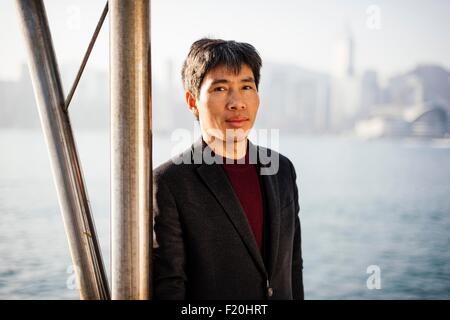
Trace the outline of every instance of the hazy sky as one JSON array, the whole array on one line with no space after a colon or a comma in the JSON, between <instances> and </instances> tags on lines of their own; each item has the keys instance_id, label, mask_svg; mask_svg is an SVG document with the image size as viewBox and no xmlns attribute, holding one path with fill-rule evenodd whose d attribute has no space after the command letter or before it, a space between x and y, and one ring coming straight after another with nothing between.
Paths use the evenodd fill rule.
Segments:
<instances>
[{"instance_id":1,"label":"hazy sky","mask_svg":"<svg viewBox=\"0 0 450 320\"><path fill-rule=\"evenodd\" d=\"M438 63L450 69L450 1L446 0L388 0L384 1L348 0L317 0L313 1L289 0L270 1L266 0L233 0L223 1L201 0L152 0L152 55L154 72L163 71L164 61L174 59L176 72L192 41L204 36L211 36L253 43L261 54L264 61L292 63L313 70L329 72L335 57L334 47L337 40L342 37L347 25L351 28L355 43L355 60L357 72L371 67L380 72L383 77L407 70L420 63ZM78 65L82 57L105 3L105 0L45 0L49 19L59 63ZM0 0L0 64L0 79L13 79L18 76L21 64L25 62L25 51L15 11L14 0ZM105 70L108 65L108 29L106 24L94 49L91 65ZM376 19L373 7L381 19Z\"/></svg>"}]
</instances>

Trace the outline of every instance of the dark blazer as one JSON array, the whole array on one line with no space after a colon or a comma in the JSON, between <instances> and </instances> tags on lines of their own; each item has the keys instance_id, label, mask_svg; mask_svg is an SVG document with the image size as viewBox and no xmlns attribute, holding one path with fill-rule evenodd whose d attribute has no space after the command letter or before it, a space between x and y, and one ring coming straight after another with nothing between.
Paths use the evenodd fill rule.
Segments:
<instances>
[{"instance_id":1,"label":"dark blazer","mask_svg":"<svg viewBox=\"0 0 450 320\"><path fill-rule=\"evenodd\" d=\"M289 159L271 150L253 145L250 141L248 151L258 155L258 170L264 199L265 223L263 254L259 250L250 227L236 195L221 164L207 164L201 157L204 151L213 153L200 138L191 148L158 167L154 172L154 216L153 285L154 299L303 299L302 261L298 195L295 170ZM274 165L262 161L261 154L279 157L279 169L274 175L261 175L260 170Z\"/></svg>"}]
</instances>

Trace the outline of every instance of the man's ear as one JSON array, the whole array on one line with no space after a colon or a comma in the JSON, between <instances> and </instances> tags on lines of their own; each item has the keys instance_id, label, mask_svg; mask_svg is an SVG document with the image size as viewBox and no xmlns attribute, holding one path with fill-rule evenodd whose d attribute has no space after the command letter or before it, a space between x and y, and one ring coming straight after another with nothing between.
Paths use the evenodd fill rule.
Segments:
<instances>
[{"instance_id":1,"label":"man's ear","mask_svg":"<svg viewBox=\"0 0 450 320\"><path fill-rule=\"evenodd\" d=\"M185 93L185 99L189 109L194 115L198 118L199 115L195 97L193 93L188 90L186 90Z\"/></svg>"}]
</instances>

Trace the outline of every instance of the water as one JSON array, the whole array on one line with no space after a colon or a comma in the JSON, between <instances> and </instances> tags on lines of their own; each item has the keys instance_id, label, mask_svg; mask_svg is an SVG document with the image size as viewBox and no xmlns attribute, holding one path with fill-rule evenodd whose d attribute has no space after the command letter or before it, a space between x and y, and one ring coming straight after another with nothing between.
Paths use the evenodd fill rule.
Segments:
<instances>
[{"instance_id":1,"label":"water","mask_svg":"<svg viewBox=\"0 0 450 320\"><path fill-rule=\"evenodd\" d=\"M309 299L450 299L450 148L425 142L389 141L362 142L351 138L325 137L283 136L279 149L293 161L297 171L300 196L303 248L305 297ZM0 134L0 299L79 299L74 284L70 258L43 136L40 131L2 130ZM107 134L100 132L80 132L76 137L105 264L109 271L109 147ZM155 166L170 156L170 138L156 135L154 148ZM369 276L366 269L374 264L380 269L381 289L368 290L366 282Z\"/></svg>"}]
</instances>

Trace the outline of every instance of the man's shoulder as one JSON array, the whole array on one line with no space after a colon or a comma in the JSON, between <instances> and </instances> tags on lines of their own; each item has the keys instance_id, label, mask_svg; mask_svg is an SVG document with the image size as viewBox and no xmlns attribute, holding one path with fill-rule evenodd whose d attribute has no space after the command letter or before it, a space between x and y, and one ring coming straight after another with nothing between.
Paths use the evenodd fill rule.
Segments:
<instances>
[{"instance_id":1,"label":"man's shoulder","mask_svg":"<svg viewBox=\"0 0 450 320\"><path fill-rule=\"evenodd\" d=\"M267 170L268 174L275 174L279 176L291 175L295 175L295 171L294 166L292 162L288 157L276 150L261 146L258 146L258 154L260 161L265 167L270 168L270 170Z\"/></svg>"},{"instance_id":2,"label":"man's shoulder","mask_svg":"<svg viewBox=\"0 0 450 320\"><path fill-rule=\"evenodd\" d=\"M176 155L171 158L158 166L153 170L153 176L155 181L159 181L161 179L166 180L170 180L180 178L190 172L194 171L194 166L191 165L191 157L192 159L191 151L191 147L183 152Z\"/></svg>"},{"instance_id":3,"label":"man's shoulder","mask_svg":"<svg viewBox=\"0 0 450 320\"><path fill-rule=\"evenodd\" d=\"M292 163L290 159L286 156L278 151L277 151L273 149L261 146L258 145L259 153L268 154L269 156L276 157L279 159L280 165L281 163L284 165L291 165Z\"/></svg>"}]
</instances>

